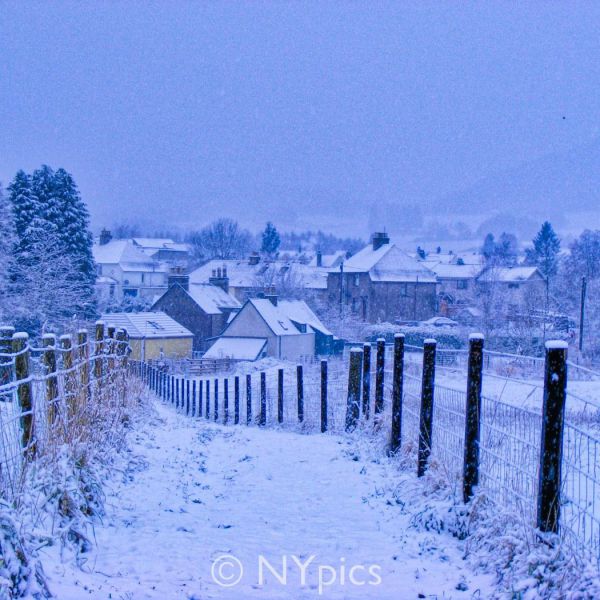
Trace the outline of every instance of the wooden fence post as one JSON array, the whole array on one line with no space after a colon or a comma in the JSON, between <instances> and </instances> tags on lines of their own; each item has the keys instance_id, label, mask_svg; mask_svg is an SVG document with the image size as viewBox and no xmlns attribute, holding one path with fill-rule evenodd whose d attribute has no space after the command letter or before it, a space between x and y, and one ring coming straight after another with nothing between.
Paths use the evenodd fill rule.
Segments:
<instances>
[{"instance_id":1,"label":"wooden fence post","mask_svg":"<svg viewBox=\"0 0 600 600\"><path fill-rule=\"evenodd\" d=\"M434 389L435 383L435 367L436 341L432 339L426 339L424 342L423 355L423 363L420 416L419 431L418 462L418 467L417 474L420 478L424 475L428 462L431 451L432 434L433 412Z\"/></svg>"},{"instance_id":2,"label":"wooden fence post","mask_svg":"<svg viewBox=\"0 0 600 600\"><path fill-rule=\"evenodd\" d=\"M214 421L218 421L219 407L219 380L215 378L214 383L214 398L213 402L214 410Z\"/></svg>"},{"instance_id":3,"label":"wooden fence post","mask_svg":"<svg viewBox=\"0 0 600 600\"><path fill-rule=\"evenodd\" d=\"M57 399L59 395L57 374L56 341L56 336L53 334L44 334L42 338L42 345L45 349L42 357L42 361L45 367L46 384L47 421L49 426L53 425L56 419L58 412Z\"/></svg>"},{"instance_id":4,"label":"wooden fence post","mask_svg":"<svg viewBox=\"0 0 600 600\"><path fill-rule=\"evenodd\" d=\"M0 385L7 385L12 379L12 352L13 340L12 340L15 330L13 326L2 326L0 329ZM10 392L5 393L0 393L0 401L10 401Z\"/></svg>"},{"instance_id":5,"label":"wooden fence post","mask_svg":"<svg viewBox=\"0 0 600 600\"><path fill-rule=\"evenodd\" d=\"M81 398L83 406L87 406L91 395L90 384L89 355L88 332L84 329L79 329L77 336L77 359L79 363L81 394Z\"/></svg>"},{"instance_id":6,"label":"wooden fence post","mask_svg":"<svg viewBox=\"0 0 600 600\"><path fill-rule=\"evenodd\" d=\"M114 360L115 346L115 333L116 329L115 325L109 324L107 329L108 341L108 363L107 370L109 374L109 380L111 380L114 374L115 358Z\"/></svg>"},{"instance_id":7,"label":"wooden fence post","mask_svg":"<svg viewBox=\"0 0 600 600\"><path fill-rule=\"evenodd\" d=\"M302 365L297 365L296 373L297 375L297 406L298 422L301 423L304 421L304 397L303 374L303 369Z\"/></svg>"},{"instance_id":8,"label":"wooden fence post","mask_svg":"<svg viewBox=\"0 0 600 600\"><path fill-rule=\"evenodd\" d=\"M260 372L260 405L259 422L259 426L266 426L266 376L265 372Z\"/></svg>"},{"instance_id":9,"label":"wooden fence post","mask_svg":"<svg viewBox=\"0 0 600 600\"><path fill-rule=\"evenodd\" d=\"M229 379L225 377L224 382L224 393L223 404L224 420L224 424L227 425L229 417Z\"/></svg>"},{"instance_id":10,"label":"wooden fence post","mask_svg":"<svg viewBox=\"0 0 600 600\"><path fill-rule=\"evenodd\" d=\"M402 415L403 387L404 359L404 344L405 338L404 334L396 334L394 340L393 388L392 391L392 420L390 452L395 453L400 449L401 445Z\"/></svg>"},{"instance_id":11,"label":"wooden fence post","mask_svg":"<svg viewBox=\"0 0 600 600\"><path fill-rule=\"evenodd\" d=\"M62 358L63 368L65 372L64 375L65 397L67 409L67 414L69 421L77 412L77 402L76 397L77 383L77 376L74 370L74 354L71 334L64 334L59 338L62 354Z\"/></svg>"},{"instance_id":12,"label":"wooden fence post","mask_svg":"<svg viewBox=\"0 0 600 600\"><path fill-rule=\"evenodd\" d=\"M35 457L36 451L35 428L35 421L33 409L33 398L31 381L29 381L30 373L30 360L29 337L27 333L19 332L13 334L12 350L14 355L15 373L15 378L18 384L17 391L17 397L20 409L21 445L27 460L31 460Z\"/></svg>"},{"instance_id":13,"label":"wooden fence post","mask_svg":"<svg viewBox=\"0 0 600 600\"><path fill-rule=\"evenodd\" d=\"M473 496L474 489L479 480L479 453L481 414L482 401L481 403L484 335L480 334L471 334L469 338L469 351L465 426L464 445L463 484L463 502L467 503Z\"/></svg>"},{"instance_id":14,"label":"wooden fence post","mask_svg":"<svg viewBox=\"0 0 600 600\"><path fill-rule=\"evenodd\" d=\"M345 430L349 432L353 431L356 427L359 416L360 408L361 376L362 352L361 348L352 348L350 352L350 363L348 385L347 405L346 409Z\"/></svg>"},{"instance_id":15,"label":"wooden fence post","mask_svg":"<svg viewBox=\"0 0 600 600\"><path fill-rule=\"evenodd\" d=\"M278 423L281 424L283 423L284 415L284 369L278 369Z\"/></svg>"},{"instance_id":16,"label":"wooden fence post","mask_svg":"<svg viewBox=\"0 0 600 600\"><path fill-rule=\"evenodd\" d=\"M558 533L560 517L560 497L562 461L562 454L567 381L567 343L562 341L548 341L546 347L542 431L540 459L537 519L537 526L543 532Z\"/></svg>"},{"instance_id":17,"label":"wooden fence post","mask_svg":"<svg viewBox=\"0 0 600 600\"><path fill-rule=\"evenodd\" d=\"M246 424L250 426L252 419L252 391L251 378L251 374L247 374L246 377Z\"/></svg>"},{"instance_id":18,"label":"wooden fence post","mask_svg":"<svg viewBox=\"0 0 600 600\"><path fill-rule=\"evenodd\" d=\"M328 429L328 364L327 360L321 360L321 385L320 389L321 403L321 433L325 433Z\"/></svg>"},{"instance_id":19,"label":"wooden fence post","mask_svg":"<svg viewBox=\"0 0 600 600\"><path fill-rule=\"evenodd\" d=\"M234 424L239 424L240 418L240 381L239 376L235 376L234 383Z\"/></svg>"},{"instance_id":20,"label":"wooden fence post","mask_svg":"<svg viewBox=\"0 0 600 600\"><path fill-rule=\"evenodd\" d=\"M102 386L103 368L104 343L105 331L105 325L103 321L97 321L95 325L95 348L94 355L95 353L94 368L94 376L96 380L96 388L99 392Z\"/></svg>"},{"instance_id":21,"label":"wooden fence post","mask_svg":"<svg viewBox=\"0 0 600 600\"><path fill-rule=\"evenodd\" d=\"M374 414L377 415L383 412L384 408L384 384L385 362L385 339L379 338L377 342L376 371L376 382L375 399Z\"/></svg>"},{"instance_id":22,"label":"wooden fence post","mask_svg":"<svg viewBox=\"0 0 600 600\"><path fill-rule=\"evenodd\" d=\"M365 419L369 420L370 406L371 371L371 343L365 343L363 347L363 356L362 401L362 412Z\"/></svg>"}]
</instances>

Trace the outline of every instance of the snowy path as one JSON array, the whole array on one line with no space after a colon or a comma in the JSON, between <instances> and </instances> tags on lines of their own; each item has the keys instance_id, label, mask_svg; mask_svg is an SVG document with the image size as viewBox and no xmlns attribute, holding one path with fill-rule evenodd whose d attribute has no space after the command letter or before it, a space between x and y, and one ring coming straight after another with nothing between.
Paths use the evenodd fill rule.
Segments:
<instances>
[{"instance_id":1,"label":"snowy path","mask_svg":"<svg viewBox=\"0 0 600 600\"><path fill-rule=\"evenodd\" d=\"M145 458L146 467L114 483L108 491L106 524L96 529L97 548L82 571L72 565L60 565L57 560L49 570L51 588L60 599L105 598L121 599L290 598L319 598L318 567L323 564L322 579L331 581L335 569L336 583L322 588L322 598L457 598L486 597L490 588L490 578L473 575L460 557L459 543L450 536L420 533L408 528L409 516L389 500L390 476L386 477L386 460L379 464L356 455L350 441L334 436L304 435L242 427L221 427L180 417L169 408L157 405L158 417L137 434L133 451ZM241 561L245 571L240 583L227 589L212 581L211 564L222 554L231 554ZM282 556L287 555L287 585L281 584L265 565L260 583L259 554L281 575ZM301 571L291 555L303 562L315 556L306 569L305 585L300 584ZM221 574L232 578L235 572L224 564Z\"/></svg>"}]
</instances>

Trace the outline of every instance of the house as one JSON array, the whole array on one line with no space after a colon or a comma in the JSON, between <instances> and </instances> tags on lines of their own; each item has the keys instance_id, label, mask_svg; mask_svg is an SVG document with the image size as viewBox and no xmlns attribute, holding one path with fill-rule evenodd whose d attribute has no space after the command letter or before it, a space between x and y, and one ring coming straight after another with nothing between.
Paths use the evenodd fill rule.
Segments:
<instances>
[{"instance_id":1,"label":"house","mask_svg":"<svg viewBox=\"0 0 600 600\"><path fill-rule=\"evenodd\" d=\"M96 287L99 295L103 300L114 299L119 302L126 297L152 299L158 294L163 293L167 288L168 266L152 258L143 252L131 240L119 240L105 239L103 243L95 243L93 247L93 253L97 271Z\"/></svg>"},{"instance_id":2,"label":"house","mask_svg":"<svg viewBox=\"0 0 600 600\"><path fill-rule=\"evenodd\" d=\"M126 329L130 339L130 345L132 350L131 359L136 360L151 360L161 358L181 359L192 356L193 334L187 329L163 312L157 311L155 312L123 313L108 313L102 315L102 320L109 326Z\"/></svg>"},{"instance_id":3,"label":"house","mask_svg":"<svg viewBox=\"0 0 600 600\"><path fill-rule=\"evenodd\" d=\"M189 276L177 273L172 273L169 279L169 289L152 305L152 310L162 311L192 332L194 336L194 351L205 351L210 340L220 335L226 326L231 316L240 309L241 305L239 301L228 292L226 279L211 278L208 283L189 283Z\"/></svg>"},{"instance_id":4,"label":"house","mask_svg":"<svg viewBox=\"0 0 600 600\"><path fill-rule=\"evenodd\" d=\"M208 283L212 279L220 279L227 280L228 291L241 302L256 297L267 289L275 287L279 294L283 295L289 292L306 298L314 302L327 302L327 284L328 270L324 268L318 268L297 262L290 262L274 260L264 260L255 252L246 259L240 260L212 260L197 269L190 274L190 283Z\"/></svg>"},{"instance_id":5,"label":"house","mask_svg":"<svg viewBox=\"0 0 600 600\"><path fill-rule=\"evenodd\" d=\"M329 304L366 322L375 323L379 321L392 322L399 320L424 320L436 315L437 300L436 295L437 277L431 270L393 244L385 233L374 233L372 239L372 243L344 262L338 268L329 270L327 283Z\"/></svg>"},{"instance_id":6,"label":"house","mask_svg":"<svg viewBox=\"0 0 600 600\"><path fill-rule=\"evenodd\" d=\"M246 360L250 352L259 357L263 355L285 360L298 361L305 357L313 356L319 351L329 353L333 347L333 336L303 300L279 301L275 295L264 298L256 298L247 300L222 333L220 337L204 356L208 358L230 358L234 360Z\"/></svg>"},{"instance_id":7,"label":"house","mask_svg":"<svg viewBox=\"0 0 600 600\"><path fill-rule=\"evenodd\" d=\"M465 264L459 259L456 263L450 263L442 262L438 263L426 262L428 268L436 275L438 282L438 297L440 305L440 312L446 312L451 315L454 307L464 305L472 301L475 291L476 279L482 270L481 265L473 264Z\"/></svg>"}]
</instances>

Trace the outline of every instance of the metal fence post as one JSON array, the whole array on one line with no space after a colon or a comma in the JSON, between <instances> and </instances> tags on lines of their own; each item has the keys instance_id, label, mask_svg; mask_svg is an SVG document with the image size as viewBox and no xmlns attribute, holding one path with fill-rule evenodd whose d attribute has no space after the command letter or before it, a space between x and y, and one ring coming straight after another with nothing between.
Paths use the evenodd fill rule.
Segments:
<instances>
[{"instance_id":1,"label":"metal fence post","mask_svg":"<svg viewBox=\"0 0 600 600\"><path fill-rule=\"evenodd\" d=\"M27 333L19 332L13 334L12 350L14 355L15 373L15 378L18 384L17 391L17 397L20 409L21 445L25 452L25 456L28 461L35 457L36 450L35 435L35 423L33 411L33 398L31 381L29 381L30 373L30 360L29 337Z\"/></svg>"},{"instance_id":2,"label":"metal fence post","mask_svg":"<svg viewBox=\"0 0 600 600\"><path fill-rule=\"evenodd\" d=\"M560 498L562 455L562 442L563 438L567 380L567 343L562 341L548 341L546 345L545 370L543 404L542 438L541 442L538 497L537 526L541 531L557 533L559 528L560 512Z\"/></svg>"},{"instance_id":3,"label":"metal fence post","mask_svg":"<svg viewBox=\"0 0 600 600\"><path fill-rule=\"evenodd\" d=\"M234 381L234 424L239 424L240 418L240 380L239 376L235 376Z\"/></svg>"},{"instance_id":4,"label":"metal fence post","mask_svg":"<svg viewBox=\"0 0 600 600\"><path fill-rule=\"evenodd\" d=\"M260 377L260 407L259 422L259 426L266 426L266 376L265 372L261 372Z\"/></svg>"},{"instance_id":5,"label":"metal fence post","mask_svg":"<svg viewBox=\"0 0 600 600\"><path fill-rule=\"evenodd\" d=\"M205 390L206 400L205 413L205 417L207 420L210 419L210 381L208 378L205 382Z\"/></svg>"},{"instance_id":6,"label":"metal fence post","mask_svg":"<svg viewBox=\"0 0 600 600\"><path fill-rule=\"evenodd\" d=\"M213 405L214 421L218 421L219 411L219 380L215 378L214 383L214 392Z\"/></svg>"},{"instance_id":7,"label":"metal fence post","mask_svg":"<svg viewBox=\"0 0 600 600\"><path fill-rule=\"evenodd\" d=\"M436 341L432 339L426 339L424 342L423 355L423 364L420 417L419 432L418 461L418 466L417 475L420 477L424 475L428 462L431 451L433 416L433 409L435 378L435 367Z\"/></svg>"},{"instance_id":8,"label":"metal fence post","mask_svg":"<svg viewBox=\"0 0 600 600\"><path fill-rule=\"evenodd\" d=\"M247 373L246 378L246 424L250 425L252 418L252 396L251 375Z\"/></svg>"},{"instance_id":9,"label":"metal fence post","mask_svg":"<svg viewBox=\"0 0 600 600\"><path fill-rule=\"evenodd\" d=\"M347 405L346 409L345 428L347 432L353 431L356 427L359 416L360 406L362 351L360 348L352 348L350 352L350 363L348 384Z\"/></svg>"},{"instance_id":10,"label":"metal fence post","mask_svg":"<svg viewBox=\"0 0 600 600\"><path fill-rule=\"evenodd\" d=\"M328 364L327 360L321 360L321 389L320 387L321 395L321 433L325 433L328 429Z\"/></svg>"},{"instance_id":11,"label":"metal fence post","mask_svg":"<svg viewBox=\"0 0 600 600\"><path fill-rule=\"evenodd\" d=\"M303 369L302 365L297 365L296 371L297 379L297 408L298 422L301 423L304 421L304 397L303 374Z\"/></svg>"},{"instance_id":12,"label":"metal fence post","mask_svg":"<svg viewBox=\"0 0 600 600\"><path fill-rule=\"evenodd\" d=\"M192 382L192 412L191 416L196 418L196 413L197 391L197 383L195 379Z\"/></svg>"},{"instance_id":13,"label":"metal fence post","mask_svg":"<svg viewBox=\"0 0 600 600\"><path fill-rule=\"evenodd\" d=\"M395 453L400 449L401 445L402 415L403 387L404 361L404 344L405 338L404 334L396 334L394 340L393 386L392 393L392 420L391 435L390 452Z\"/></svg>"},{"instance_id":14,"label":"metal fence post","mask_svg":"<svg viewBox=\"0 0 600 600\"><path fill-rule=\"evenodd\" d=\"M377 341L376 372L376 387L374 413L376 415L384 411L384 384L385 362L385 340L380 337Z\"/></svg>"},{"instance_id":15,"label":"metal fence post","mask_svg":"<svg viewBox=\"0 0 600 600\"><path fill-rule=\"evenodd\" d=\"M368 420L370 415L370 400L371 378L371 352L372 348L370 343L365 343L363 347L362 394L362 411L364 418Z\"/></svg>"},{"instance_id":16,"label":"metal fence post","mask_svg":"<svg viewBox=\"0 0 600 600\"><path fill-rule=\"evenodd\" d=\"M278 423L281 424L283 423L284 413L284 369L278 369Z\"/></svg>"},{"instance_id":17,"label":"metal fence post","mask_svg":"<svg viewBox=\"0 0 600 600\"><path fill-rule=\"evenodd\" d=\"M189 379L186 379L186 415L189 416L190 414L190 383Z\"/></svg>"},{"instance_id":18,"label":"metal fence post","mask_svg":"<svg viewBox=\"0 0 600 600\"><path fill-rule=\"evenodd\" d=\"M469 352L466 409L465 422L463 480L463 502L467 503L472 498L474 490L479 480L479 445L480 441L482 377L483 365L483 354L484 338L482 334L471 334L469 338Z\"/></svg>"}]
</instances>

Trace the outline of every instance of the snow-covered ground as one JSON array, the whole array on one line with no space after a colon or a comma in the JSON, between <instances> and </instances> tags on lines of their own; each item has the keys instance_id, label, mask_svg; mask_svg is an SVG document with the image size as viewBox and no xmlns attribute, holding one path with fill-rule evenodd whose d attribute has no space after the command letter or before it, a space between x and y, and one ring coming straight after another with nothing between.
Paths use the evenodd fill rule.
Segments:
<instances>
[{"instance_id":1,"label":"snow-covered ground","mask_svg":"<svg viewBox=\"0 0 600 600\"><path fill-rule=\"evenodd\" d=\"M172 407L155 402L155 412L142 428L133 434L129 468L115 475L106 488L106 516L95 532L96 546L81 568L59 556L58 547L47 549L43 558L51 589L60 599L105 598L121 599L240 598L455 598L488 597L493 589L491 577L473 573L462 557L463 543L448 535L414 530L397 489L398 467L363 439L331 435L305 435L293 432L242 426L222 426L176 414ZM236 586L224 587L215 580L220 577L233 584L241 563L244 572ZM287 560L287 583L282 583L282 564ZM306 566L303 585L300 564Z\"/></svg>"}]
</instances>

